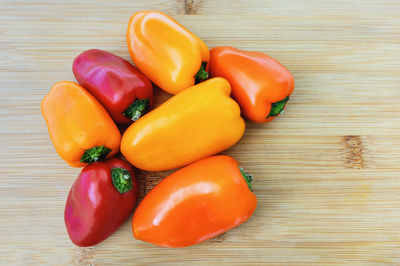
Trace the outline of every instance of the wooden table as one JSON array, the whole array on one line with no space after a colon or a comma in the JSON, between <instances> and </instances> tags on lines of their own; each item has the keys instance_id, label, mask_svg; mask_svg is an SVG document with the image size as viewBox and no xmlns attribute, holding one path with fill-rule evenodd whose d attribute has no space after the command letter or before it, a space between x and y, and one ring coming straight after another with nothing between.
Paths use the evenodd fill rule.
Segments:
<instances>
[{"instance_id":1,"label":"wooden table","mask_svg":"<svg viewBox=\"0 0 400 266\"><path fill-rule=\"evenodd\" d=\"M400 1L303 0L201 1L100 1L0 0L0 107L0 138L2 150L0 157L0 262L6 264L87 264L148 263L195 264L238 263L275 264L382 263L400 264ZM210 48L221 45L230 45L243 49L263 52L277 59L295 75L296 88L284 114L270 124L247 124L246 132L240 143L223 153L234 156L255 179L254 186L258 201L258 207L253 217L246 223L216 238L195 246L179 249L160 248L134 239L131 234L130 219L111 237L99 245L88 248L77 248L68 239L63 220L64 205L70 186L81 169L69 167L56 153L49 138L40 110L40 101L56 81L74 79L71 69L73 58L86 49L95 48L107 50L128 59L125 35L128 20L135 11L153 9L166 12L203 39ZM142 195L170 172L138 172ZM157 103L170 96L157 90Z\"/></svg>"}]
</instances>

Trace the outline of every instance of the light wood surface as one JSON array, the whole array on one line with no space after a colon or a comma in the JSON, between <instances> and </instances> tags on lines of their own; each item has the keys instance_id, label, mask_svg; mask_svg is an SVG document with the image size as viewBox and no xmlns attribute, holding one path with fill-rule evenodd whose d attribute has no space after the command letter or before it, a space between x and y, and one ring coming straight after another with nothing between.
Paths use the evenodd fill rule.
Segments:
<instances>
[{"instance_id":1,"label":"light wood surface","mask_svg":"<svg viewBox=\"0 0 400 266\"><path fill-rule=\"evenodd\" d=\"M145 265L152 263L191 264L241 263L248 264L343 264L400 264L400 1L363 0L302 1L298 0L205 1L100 1L0 0L0 144L0 262L5 265L22 264L100 264L137 263ZM88 48L103 49L129 59L124 33L131 14L145 9L160 10L166 12L203 39L210 48L221 45L229 45L244 49L262 51L283 63L295 76L296 88L284 114L269 124L247 124L245 135L239 143L224 153L235 157L254 178L254 189L258 199L258 207L253 217L246 223L214 239L188 248L176 249L160 248L134 239L131 234L130 219L111 237L95 247L78 248L69 241L63 221L64 206L70 186L81 169L69 167L56 153L51 143L40 110L41 99L56 81L74 79L71 69L73 58ZM137 171L142 195L169 173ZM157 103L161 102L169 96L157 90Z\"/></svg>"}]
</instances>

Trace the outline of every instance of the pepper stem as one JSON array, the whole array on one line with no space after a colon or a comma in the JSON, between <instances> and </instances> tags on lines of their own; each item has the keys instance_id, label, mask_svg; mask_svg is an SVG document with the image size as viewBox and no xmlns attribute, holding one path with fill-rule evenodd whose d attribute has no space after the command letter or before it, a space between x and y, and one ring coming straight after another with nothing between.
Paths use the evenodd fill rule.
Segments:
<instances>
[{"instance_id":1,"label":"pepper stem","mask_svg":"<svg viewBox=\"0 0 400 266\"><path fill-rule=\"evenodd\" d=\"M279 115L280 114L284 111L284 108L286 103L289 99L289 96L286 97L286 98L280 101L276 102L272 104L270 112L267 118Z\"/></svg>"},{"instance_id":2,"label":"pepper stem","mask_svg":"<svg viewBox=\"0 0 400 266\"><path fill-rule=\"evenodd\" d=\"M122 194L132 189L132 186L133 188L130 172L125 169L115 167L117 168L112 168L111 171L112 182L115 188Z\"/></svg>"},{"instance_id":3,"label":"pepper stem","mask_svg":"<svg viewBox=\"0 0 400 266\"><path fill-rule=\"evenodd\" d=\"M80 160L80 162L89 163L100 161L104 160L107 155L111 152L111 149L108 148L103 145L99 146L96 146L89 149L85 151Z\"/></svg>"},{"instance_id":4,"label":"pepper stem","mask_svg":"<svg viewBox=\"0 0 400 266\"><path fill-rule=\"evenodd\" d=\"M209 76L208 72L206 72L206 68L207 62L202 62L199 70L196 74L195 77L195 84L197 84L207 79Z\"/></svg>"},{"instance_id":5,"label":"pepper stem","mask_svg":"<svg viewBox=\"0 0 400 266\"><path fill-rule=\"evenodd\" d=\"M140 117L146 113L149 107L149 99L136 99L123 113L124 116L134 121L138 120Z\"/></svg>"},{"instance_id":6,"label":"pepper stem","mask_svg":"<svg viewBox=\"0 0 400 266\"><path fill-rule=\"evenodd\" d=\"M253 179L252 175L249 174L244 171L242 167L238 166L241 173L246 182L248 187L249 187L250 191L254 192L253 191L251 183Z\"/></svg>"}]
</instances>

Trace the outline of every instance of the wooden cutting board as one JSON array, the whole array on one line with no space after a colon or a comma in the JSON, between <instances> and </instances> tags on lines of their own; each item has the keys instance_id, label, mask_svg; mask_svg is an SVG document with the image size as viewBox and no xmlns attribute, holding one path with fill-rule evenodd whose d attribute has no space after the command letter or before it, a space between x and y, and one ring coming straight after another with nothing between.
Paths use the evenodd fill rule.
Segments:
<instances>
[{"instance_id":1,"label":"wooden cutting board","mask_svg":"<svg viewBox=\"0 0 400 266\"><path fill-rule=\"evenodd\" d=\"M283 264L376 263L400 264L400 1L303 0L201 1L98 1L0 0L0 138L2 150L0 154L0 262L6 265L23 264L155 264L167 262L173 264L207 264L226 263ZM223 153L235 157L254 178L254 189L258 199L258 209L248 222L218 237L195 246L179 249L160 248L134 239L131 234L130 219L111 237L99 245L88 248L78 248L69 241L64 225L63 214L67 194L80 169L68 167L59 157L53 147L40 111L40 101L56 81L74 79L71 69L73 58L83 51L92 48L103 49L129 59L125 36L128 20L134 12L149 9L164 11L202 38L209 47L224 45L263 52L277 59L295 75L296 88L284 114L269 124L247 124L246 133L239 143ZM142 196L170 172L137 172ZM170 96L157 89L156 102L160 103Z\"/></svg>"}]
</instances>

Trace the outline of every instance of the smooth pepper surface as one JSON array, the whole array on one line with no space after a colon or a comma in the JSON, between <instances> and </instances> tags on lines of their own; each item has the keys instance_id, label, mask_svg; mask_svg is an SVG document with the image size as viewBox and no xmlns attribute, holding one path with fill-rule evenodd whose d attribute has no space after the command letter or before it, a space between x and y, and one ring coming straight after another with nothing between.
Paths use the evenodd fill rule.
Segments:
<instances>
[{"instance_id":1,"label":"smooth pepper surface","mask_svg":"<svg viewBox=\"0 0 400 266\"><path fill-rule=\"evenodd\" d=\"M132 60L135 64L151 81L164 90L170 93L175 94L195 84L196 75L203 66L202 73L206 75L204 66L209 60L209 51L204 42L169 16L159 11L142 11L134 14L129 21L127 33L127 41L130 54Z\"/></svg>"},{"instance_id":2,"label":"smooth pepper surface","mask_svg":"<svg viewBox=\"0 0 400 266\"><path fill-rule=\"evenodd\" d=\"M91 49L80 54L73 62L73 72L78 82L94 96L100 101L110 114L114 121L121 124L130 124L142 116L149 108L153 101L153 91L151 82L131 64L124 59L108 52L96 49Z\"/></svg>"},{"instance_id":3,"label":"smooth pepper surface","mask_svg":"<svg viewBox=\"0 0 400 266\"><path fill-rule=\"evenodd\" d=\"M41 106L42 113L46 121L50 137L57 152L70 166L79 167L86 165L88 163L110 157L114 155L119 151L121 136L120 132L108 113L104 108L92 95L79 85L73 82L67 81L63 81L55 84L50 91L48 95L44 97Z\"/></svg>"},{"instance_id":4,"label":"smooth pepper surface","mask_svg":"<svg viewBox=\"0 0 400 266\"><path fill-rule=\"evenodd\" d=\"M251 190L251 177L245 173L238 165L237 161L227 156L219 155L200 160L177 171L164 179L146 195L135 212L132 224L133 233L136 238L157 245L167 247L183 247L195 244L211 238L243 223L252 215L256 208L257 202L255 194Z\"/></svg>"},{"instance_id":5,"label":"smooth pepper surface","mask_svg":"<svg viewBox=\"0 0 400 266\"><path fill-rule=\"evenodd\" d=\"M144 170L153 171L167 170L183 166L200 159L213 155L226 149L235 144L243 135L245 128L244 122L240 115L240 109L236 102L229 96L231 92L229 83L224 78L213 78L185 90L169 99L161 105L148 113L129 127L125 132L121 141L121 151L127 160L136 167Z\"/></svg>"},{"instance_id":6,"label":"smooth pepper surface","mask_svg":"<svg viewBox=\"0 0 400 266\"><path fill-rule=\"evenodd\" d=\"M210 61L209 65L211 76L216 77L222 77L228 80L232 87L232 95L240 106L243 114L250 120L257 123L264 123L272 120L282 113L287 102L294 89L295 83L292 74L282 65L274 59L262 53L250 51L245 51L226 46L212 48L210 52Z\"/></svg>"},{"instance_id":7,"label":"smooth pepper surface","mask_svg":"<svg viewBox=\"0 0 400 266\"><path fill-rule=\"evenodd\" d=\"M138 192L136 179L133 171L133 167L126 161L117 158L113 158L103 162L95 162L83 168L80 174L72 186L69 193L65 208L64 217L67 230L70 238L74 244L85 247L94 245L104 240L108 237L128 218L134 207L136 202Z\"/></svg>"}]
</instances>

